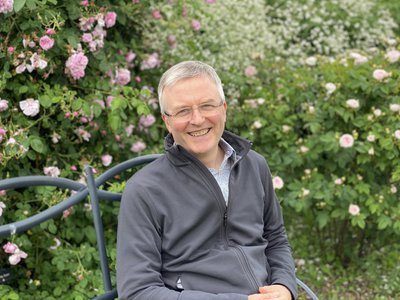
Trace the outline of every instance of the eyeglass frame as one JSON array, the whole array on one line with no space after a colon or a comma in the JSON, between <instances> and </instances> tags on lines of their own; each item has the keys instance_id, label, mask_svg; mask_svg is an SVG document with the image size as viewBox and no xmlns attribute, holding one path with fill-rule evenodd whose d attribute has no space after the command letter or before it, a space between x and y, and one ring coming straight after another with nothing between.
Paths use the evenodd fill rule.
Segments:
<instances>
[{"instance_id":1,"label":"eyeglass frame","mask_svg":"<svg viewBox=\"0 0 400 300\"><path fill-rule=\"evenodd\" d=\"M203 106L212 106L211 110L208 112L212 112L222 106L225 102L224 100L220 100L222 101L218 104L217 105L206 102L202 103L202 104L185 107L180 108L176 113L172 114L170 114L164 111L163 114L164 115L167 117L177 120L183 119L187 116L185 115L180 117L176 115L178 114L184 110L189 110L188 115L187 113L188 118L189 116L192 117L193 115L194 110L197 109L203 117L204 115L204 114L199 108ZM196 108L194 109L193 107L195 107ZM190 119L191 118L187 119L190 120Z\"/></svg>"}]
</instances>

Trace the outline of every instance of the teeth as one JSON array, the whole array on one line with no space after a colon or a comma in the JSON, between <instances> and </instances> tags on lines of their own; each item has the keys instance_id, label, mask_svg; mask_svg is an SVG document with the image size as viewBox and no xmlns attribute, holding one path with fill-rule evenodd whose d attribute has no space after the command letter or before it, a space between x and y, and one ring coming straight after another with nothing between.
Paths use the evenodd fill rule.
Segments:
<instances>
[{"instance_id":1,"label":"teeth","mask_svg":"<svg viewBox=\"0 0 400 300\"><path fill-rule=\"evenodd\" d=\"M189 135L196 137L204 135L207 133L208 133L209 129L205 129L203 130L189 133L191 134Z\"/></svg>"}]
</instances>

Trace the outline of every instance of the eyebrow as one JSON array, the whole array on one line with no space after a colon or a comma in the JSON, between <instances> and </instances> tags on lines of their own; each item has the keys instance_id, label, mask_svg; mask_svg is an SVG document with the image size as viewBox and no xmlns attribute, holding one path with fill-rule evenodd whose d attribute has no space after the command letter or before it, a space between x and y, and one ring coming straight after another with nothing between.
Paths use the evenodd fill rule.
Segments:
<instances>
[{"instance_id":1,"label":"eyebrow","mask_svg":"<svg viewBox=\"0 0 400 300\"><path fill-rule=\"evenodd\" d=\"M193 104L192 106L190 105L180 105L182 106L178 106L173 109L173 111L176 111L182 109L188 108L192 108ZM209 104L216 101L214 100L216 99L209 99L205 101L198 104L198 106L200 105ZM218 103L219 105L219 102Z\"/></svg>"}]
</instances>

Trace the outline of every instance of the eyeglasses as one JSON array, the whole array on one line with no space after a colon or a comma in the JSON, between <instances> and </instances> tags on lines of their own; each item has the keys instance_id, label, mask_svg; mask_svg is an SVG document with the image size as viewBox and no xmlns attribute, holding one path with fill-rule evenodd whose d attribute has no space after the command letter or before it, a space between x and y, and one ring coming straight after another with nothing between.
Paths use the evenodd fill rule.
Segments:
<instances>
[{"instance_id":1,"label":"eyeglasses","mask_svg":"<svg viewBox=\"0 0 400 300\"><path fill-rule=\"evenodd\" d=\"M171 118L175 119L176 121L185 122L189 121L192 118L194 109L195 110L196 108L202 116L205 117L209 117L215 115L219 107L223 105L224 101L222 101L218 104L212 103L204 103L199 105L195 105L191 107L184 107L171 114L164 112L164 115Z\"/></svg>"}]
</instances>

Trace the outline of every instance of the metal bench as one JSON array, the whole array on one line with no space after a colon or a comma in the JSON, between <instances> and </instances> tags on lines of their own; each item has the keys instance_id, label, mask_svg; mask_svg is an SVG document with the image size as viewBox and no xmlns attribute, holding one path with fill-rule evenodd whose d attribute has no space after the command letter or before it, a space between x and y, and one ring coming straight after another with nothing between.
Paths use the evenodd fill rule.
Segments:
<instances>
[{"instance_id":1,"label":"metal bench","mask_svg":"<svg viewBox=\"0 0 400 300\"><path fill-rule=\"evenodd\" d=\"M130 169L142 166L154 160L162 154L154 154L152 155L145 155L125 161L111 168L96 178L95 179L92 167L88 166L85 167L85 172L87 179L87 186L69 179L57 177L41 176L30 176L18 177L0 180L0 190L6 190L40 186L51 186L76 191L76 193L56 205L25 219L0 226L0 238L8 237L25 231L41 223L59 216L67 209L83 201L89 196L91 201L94 227L96 232L96 236L103 282L104 293L94 298L96 300L101 300L116 299L118 296L116 289L112 287L107 253L100 207L100 201L120 201L121 197L121 193L116 193L107 191L99 188L117 176ZM303 289L310 299L318 300L316 294L303 282L297 278L297 284Z\"/></svg>"}]
</instances>

